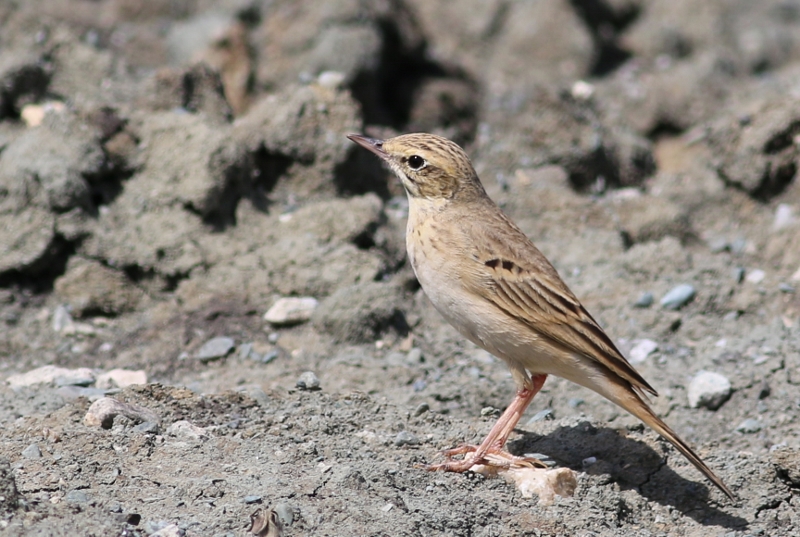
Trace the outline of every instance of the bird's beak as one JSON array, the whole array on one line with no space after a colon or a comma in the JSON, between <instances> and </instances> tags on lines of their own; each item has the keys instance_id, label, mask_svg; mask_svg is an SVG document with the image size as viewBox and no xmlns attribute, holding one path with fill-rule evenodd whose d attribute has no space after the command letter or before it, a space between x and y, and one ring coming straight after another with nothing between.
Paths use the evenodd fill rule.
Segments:
<instances>
[{"instance_id":1,"label":"bird's beak","mask_svg":"<svg viewBox=\"0 0 800 537\"><path fill-rule=\"evenodd\" d=\"M347 138L366 149L372 152L384 160L388 160L388 154L383 149L383 140L371 138L362 135L350 134Z\"/></svg>"}]
</instances>

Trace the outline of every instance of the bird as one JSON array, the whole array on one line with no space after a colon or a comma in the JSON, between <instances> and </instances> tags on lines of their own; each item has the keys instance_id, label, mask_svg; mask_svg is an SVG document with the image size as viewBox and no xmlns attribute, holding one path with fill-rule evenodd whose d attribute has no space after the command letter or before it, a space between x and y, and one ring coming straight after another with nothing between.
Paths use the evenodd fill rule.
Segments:
<instances>
[{"instance_id":1,"label":"bird","mask_svg":"<svg viewBox=\"0 0 800 537\"><path fill-rule=\"evenodd\" d=\"M538 461L512 455L503 448L524 412L549 375L561 377L590 389L629 412L669 441L681 453L732 501L736 496L704 462L649 406L647 395L657 396L657 392L633 367L560 277L557 271L519 227L488 196L466 152L455 142L434 134L412 133L381 140L353 133L346 137L381 158L400 180L410 201L405 241L408 257L418 281L433 306L462 336L507 363L516 385L516 395L479 446L463 445L444 452L448 460L427 469L464 473L477 464L502 467L537 465Z\"/></svg>"}]
</instances>

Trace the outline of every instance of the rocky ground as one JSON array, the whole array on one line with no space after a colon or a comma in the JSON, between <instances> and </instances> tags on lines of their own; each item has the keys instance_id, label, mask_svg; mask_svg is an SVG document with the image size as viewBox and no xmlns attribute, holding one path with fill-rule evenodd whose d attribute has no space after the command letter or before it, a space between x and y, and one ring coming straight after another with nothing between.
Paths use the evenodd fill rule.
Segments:
<instances>
[{"instance_id":1,"label":"rocky ground","mask_svg":"<svg viewBox=\"0 0 800 537\"><path fill-rule=\"evenodd\" d=\"M554 0L360 1L236 0L6 0L0 4L0 529L3 535L245 535L270 512L290 535L478 536L545 535L787 536L800 534L800 7L796 0L735 1ZM413 130L440 133L466 146L489 193L530 236L659 394L653 406L734 490L740 500L729 502L661 438L600 397L551 377L509 443L513 453L539 453L554 465L578 472L575 494L548 502L526 497L502 479L426 472L419 467L450 446L479 440L514 393L505 365L460 338L429 305L406 261L403 240L407 203L400 187L378 161L344 137L356 131L382 137ZM288 311L284 298L307 298Z\"/></svg>"}]
</instances>

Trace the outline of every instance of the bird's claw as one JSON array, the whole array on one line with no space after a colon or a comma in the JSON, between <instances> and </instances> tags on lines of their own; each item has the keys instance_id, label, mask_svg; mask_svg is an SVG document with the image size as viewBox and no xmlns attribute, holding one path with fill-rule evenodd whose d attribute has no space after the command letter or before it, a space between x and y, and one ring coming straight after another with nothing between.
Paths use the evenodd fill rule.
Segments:
<instances>
[{"instance_id":1,"label":"bird's claw","mask_svg":"<svg viewBox=\"0 0 800 537\"><path fill-rule=\"evenodd\" d=\"M490 448L481 455L476 457L479 447L466 444L441 452L448 460L442 463L429 465L425 468L430 471L444 471L462 473L477 465L483 465L501 469L520 468L547 468L546 464L536 458L516 456L500 448ZM455 455L464 455L464 459L452 460Z\"/></svg>"}]
</instances>

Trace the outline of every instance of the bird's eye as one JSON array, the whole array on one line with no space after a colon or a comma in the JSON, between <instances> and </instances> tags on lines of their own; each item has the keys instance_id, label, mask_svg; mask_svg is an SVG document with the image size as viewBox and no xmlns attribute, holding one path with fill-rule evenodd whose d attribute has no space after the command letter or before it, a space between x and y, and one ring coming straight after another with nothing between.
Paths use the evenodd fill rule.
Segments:
<instances>
[{"instance_id":1,"label":"bird's eye","mask_svg":"<svg viewBox=\"0 0 800 537\"><path fill-rule=\"evenodd\" d=\"M408 165L414 170L418 170L422 168L425 164L425 160L421 156L417 155L413 155L408 158Z\"/></svg>"}]
</instances>

